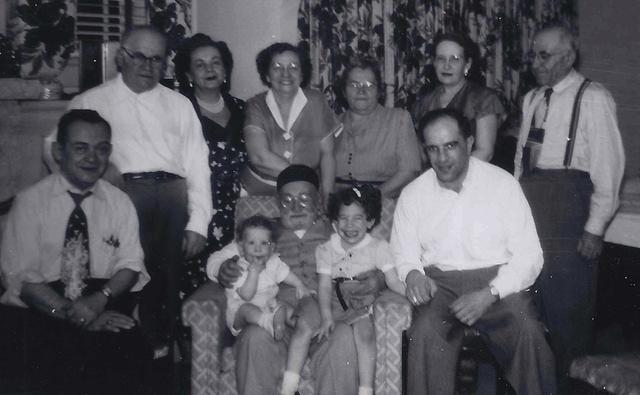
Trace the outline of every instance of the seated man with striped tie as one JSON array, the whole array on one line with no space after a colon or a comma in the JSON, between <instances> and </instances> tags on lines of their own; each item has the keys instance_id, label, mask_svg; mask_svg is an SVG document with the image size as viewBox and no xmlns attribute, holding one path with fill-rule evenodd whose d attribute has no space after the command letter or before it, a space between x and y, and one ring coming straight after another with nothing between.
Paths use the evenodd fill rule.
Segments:
<instances>
[{"instance_id":1,"label":"seated man with striped tie","mask_svg":"<svg viewBox=\"0 0 640 395\"><path fill-rule=\"evenodd\" d=\"M138 235L138 220L134 206L126 194L100 178L105 171L111 151L111 127L97 112L90 110L72 110L62 116L58 124L57 139L52 148L54 157L60 166L62 172L50 175L17 195L8 217L0 248L0 263L3 285L6 290L0 299L0 341L7 342L0 349L14 348L15 356L2 355L14 376L32 384L38 381L48 394L72 394L143 393L142 389L134 386L143 379L144 344L132 314L136 301L131 291L139 291L149 279L143 263L143 254ZM24 344L24 349L18 350L16 344Z\"/></svg>"}]
</instances>

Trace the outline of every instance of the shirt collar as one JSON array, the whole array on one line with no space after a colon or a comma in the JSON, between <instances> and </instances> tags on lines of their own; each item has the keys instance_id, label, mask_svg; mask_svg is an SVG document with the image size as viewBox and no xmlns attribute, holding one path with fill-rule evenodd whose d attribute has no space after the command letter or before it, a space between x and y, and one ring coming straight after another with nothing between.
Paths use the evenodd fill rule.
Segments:
<instances>
[{"instance_id":1,"label":"shirt collar","mask_svg":"<svg viewBox=\"0 0 640 395\"><path fill-rule=\"evenodd\" d=\"M333 233L330 238L330 244L333 249L341 253L347 253L347 251L343 248L340 237L337 233ZM356 245L349 249L351 251L360 249L367 246L373 239L368 232L363 239Z\"/></svg>"},{"instance_id":2,"label":"shirt collar","mask_svg":"<svg viewBox=\"0 0 640 395\"><path fill-rule=\"evenodd\" d=\"M558 82L552 87L555 94L556 93L561 92L569 87L573 84L575 80L579 78L579 74L574 70L576 69L571 69L569 73L561 80Z\"/></svg>"},{"instance_id":3,"label":"shirt collar","mask_svg":"<svg viewBox=\"0 0 640 395\"><path fill-rule=\"evenodd\" d=\"M287 132L290 132L292 126L295 122L302 111L307 102L306 96L301 88L299 88L293 100L292 106L290 111L288 128L285 128L283 119L275 99L275 97L271 89L267 92L266 99L266 103L275 120L279 127Z\"/></svg>"},{"instance_id":4,"label":"shirt collar","mask_svg":"<svg viewBox=\"0 0 640 395\"><path fill-rule=\"evenodd\" d=\"M123 79L122 73L118 73L117 77L115 82L119 99L129 99L136 100L141 98L148 97L151 99L159 94L161 87L160 83L156 84L156 86L150 90L139 93L132 91L126 84Z\"/></svg>"},{"instance_id":5,"label":"shirt collar","mask_svg":"<svg viewBox=\"0 0 640 395\"><path fill-rule=\"evenodd\" d=\"M468 168L464 180L463 180L461 189L459 193L447 188L441 186L437 177L435 170L431 169L433 176L435 186L436 190L440 193L453 193L458 195L463 193L474 185L476 176L475 178L477 163L478 159L470 155L469 160Z\"/></svg>"},{"instance_id":6,"label":"shirt collar","mask_svg":"<svg viewBox=\"0 0 640 395\"><path fill-rule=\"evenodd\" d=\"M92 195L102 200L106 199L104 188L102 184L102 180L98 180L94 185L86 190L81 191L76 187L71 184L62 174L58 173L54 175L56 179L54 183L52 192L54 197L58 197L67 193L68 191L81 194L88 192L92 192Z\"/></svg>"}]
</instances>

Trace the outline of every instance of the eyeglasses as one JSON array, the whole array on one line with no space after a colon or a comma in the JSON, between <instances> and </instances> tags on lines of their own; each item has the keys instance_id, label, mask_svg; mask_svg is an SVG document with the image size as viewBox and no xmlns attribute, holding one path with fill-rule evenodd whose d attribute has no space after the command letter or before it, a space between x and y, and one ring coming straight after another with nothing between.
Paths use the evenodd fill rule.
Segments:
<instances>
[{"instance_id":1,"label":"eyeglasses","mask_svg":"<svg viewBox=\"0 0 640 395\"><path fill-rule=\"evenodd\" d=\"M360 90L369 91L375 89L377 86L377 84L373 82L366 80L362 82L356 81L349 81L347 86L355 90Z\"/></svg>"},{"instance_id":2,"label":"eyeglasses","mask_svg":"<svg viewBox=\"0 0 640 395\"><path fill-rule=\"evenodd\" d=\"M464 60L463 56L457 55L451 55L447 57L443 55L437 55L435 58L435 63L442 65L447 63L447 62L452 65L458 65L463 64Z\"/></svg>"},{"instance_id":3,"label":"eyeglasses","mask_svg":"<svg viewBox=\"0 0 640 395\"><path fill-rule=\"evenodd\" d=\"M301 68L299 63L295 62L291 62L287 65L278 62L274 62L271 66L272 71L276 72L277 73L281 73L285 71L285 69L289 71L290 72L299 72Z\"/></svg>"},{"instance_id":4,"label":"eyeglasses","mask_svg":"<svg viewBox=\"0 0 640 395\"><path fill-rule=\"evenodd\" d=\"M306 208L313 204L314 199L313 195L307 193L303 193L297 196L287 195L281 196L280 203L283 208L287 208L289 209L293 207L296 203L302 207Z\"/></svg>"},{"instance_id":5,"label":"eyeglasses","mask_svg":"<svg viewBox=\"0 0 640 395\"><path fill-rule=\"evenodd\" d=\"M565 52L566 51L555 52L551 52L541 51L537 52L533 51L530 51L527 56L527 57L530 62L534 62L535 60L539 60L544 63L545 62L546 62L554 56L557 55L564 54Z\"/></svg>"},{"instance_id":6,"label":"eyeglasses","mask_svg":"<svg viewBox=\"0 0 640 395\"><path fill-rule=\"evenodd\" d=\"M148 57L140 52L133 52L122 45L121 49L133 60L134 65L139 66L143 66L149 63L154 67L158 67L163 65L165 61L165 57L157 55L156 56Z\"/></svg>"}]
</instances>

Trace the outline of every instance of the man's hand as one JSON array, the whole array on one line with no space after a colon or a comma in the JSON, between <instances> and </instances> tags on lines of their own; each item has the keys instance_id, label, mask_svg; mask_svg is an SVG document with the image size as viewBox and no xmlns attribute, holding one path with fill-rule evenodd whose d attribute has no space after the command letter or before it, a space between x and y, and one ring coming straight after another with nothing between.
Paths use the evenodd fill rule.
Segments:
<instances>
[{"instance_id":1,"label":"man's hand","mask_svg":"<svg viewBox=\"0 0 640 395\"><path fill-rule=\"evenodd\" d=\"M204 248L206 244L206 238L198 233L190 230L186 230L184 234L182 245L182 250L184 254L185 258L189 259L201 252Z\"/></svg>"},{"instance_id":2,"label":"man's hand","mask_svg":"<svg viewBox=\"0 0 640 395\"><path fill-rule=\"evenodd\" d=\"M589 232L584 231L583 235L577 246L577 250L582 257L589 260L597 258L600 254L602 250L603 242L603 236L598 236Z\"/></svg>"},{"instance_id":3,"label":"man's hand","mask_svg":"<svg viewBox=\"0 0 640 395\"><path fill-rule=\"evenodd\" d=\"M437 286L433 280L417 270L413 270L406 276L406 296L411 303L415 306L425 304L431 300L437 290Z\"/></svg>"},{"instance_id":4,"label":"man's hand","mask_svg":"<svg viewBox=\"0 0 640 395\"><path fill-rule=\"evenodd\" d=\"M93 293L91 295L80 297L71 304L66 311L66 318L72 323L77 326L83 327L89 324L103 312L108 300L107 300L106 296L101 293Z\"/></svg>"},{"instance_id":5,"label":"man's hand","mask_svg":"<svg viewBox=\"0 0 640 395\"><path fill-rule=\"evenodd\" d=\"M473 325L477 320L481 318L490 306L497 301L496 296L492 295L489 286L480 290L468 293L461 296L450 305L450 309L459 321L469 326Z\"/></svg>"},{"instance_id":6,"label":"man's hand","mask_svg":"<svg viewBox=\"0 0 640 395\"><path fill-rule=\"evenodd\" d=\"M238 263L239 257L237 255L233 257L228 259L221 264L218 274L217 278L220 285L225 288L230 288L237 280L240 276L243 270Z\"/></svg>"},{"instance_id":7,"label":"man's hand","mask_svg":"<svg viewBox=\"0 0 640 395\"><path fill-rule=\"evenodd\" d=\"M92 331L102 331L119 332L122 330L127 330L133 328L136 324L133 318L117 312L115 311L105 311L101 314L87 326L87 330Z\"/></svg>"}]
</instances>

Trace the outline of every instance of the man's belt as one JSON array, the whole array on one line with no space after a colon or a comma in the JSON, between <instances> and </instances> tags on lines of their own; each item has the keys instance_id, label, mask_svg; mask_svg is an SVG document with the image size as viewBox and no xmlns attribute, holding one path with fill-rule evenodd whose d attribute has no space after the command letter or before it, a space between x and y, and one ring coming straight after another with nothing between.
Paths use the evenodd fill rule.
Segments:
<instances>
[{"instance_id":1,"label":"man's belt","mask_svg":"<svg viewBox=\"0 0 640 395\"><path fill-rule=\"evenodd\" d=\"M162 171L156 171L154 172L128 173L125 173L122 175L125 181L150 181L163 182L175 180L184 178L175 174Z\"/></svg>"},{"instance_id":2,"label":"man's belt","mask_svg":"<svg viewBox=\"0 0 640 395\"><path fill-rule=\"evenodd\" d=\"M335 177L335 182L339 184L346 184L352 186L356 186L356 187L364 185L369 185L377 187L383 184L384 184L385 181L366 181L354 179L353 178L347 179L339 177Z\"/></svg>"}]
</instances>

